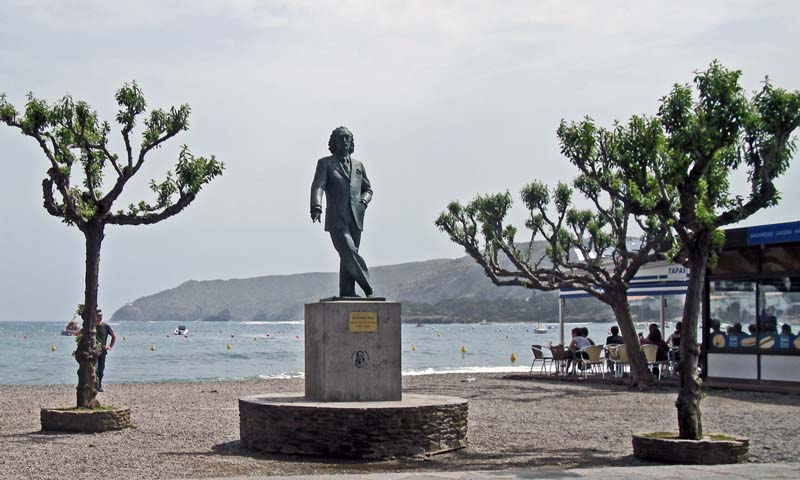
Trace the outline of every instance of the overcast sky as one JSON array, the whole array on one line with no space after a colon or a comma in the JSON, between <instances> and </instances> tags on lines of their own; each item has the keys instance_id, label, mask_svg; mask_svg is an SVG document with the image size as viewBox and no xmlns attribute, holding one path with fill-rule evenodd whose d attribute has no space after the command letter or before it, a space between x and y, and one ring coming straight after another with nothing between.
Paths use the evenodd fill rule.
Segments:
<instances>
[{"instance_id":1,"label":"overcast sky","mask_svg":"<svg viewBox=\"0 0 800 480\"><path fill-rule=\"evenodd\" d=\"M52 101L67 93L89 102L103 118L112 121L116 110L112 95L125 81L137 80L151 107L191 104L191 129L154 154L124 197L124 204L149 198L146 184L172 167L183 142L197 155L215 154L227 167L224 175L206 187L186 211L156 226L108 227L101 257L100 302L106 311L189 280L224 279L338 269L338 258L321 225L310 223L308 197L316 160L326 154L331 129L343 124L355 132L356 156L367 168L376 192L366 218L361 252L370 266L463 255L462 251L433 226L434 219L450 200L509 189L516 194L526 182L570 180L577 171L559 154L555 131L561 119L578 120L588 114L606 125L634 114L655 114L660 98L677 82L685 83L717 57L725 66L743 70L743 84L752 92L768 74L777 87L800 89L797 27L800 1L650 1L398 2L376 1L325 2L289 1L4 1L0 5L0 90L21 107L28 91ZM32 140L5 126L0 133L0 320L67 320L83 298L84 250L82 234L44 212L40 186L48 164ZM745 225L797 220L800 168L795 164L780 182L783 204L752 217ZM113 146L121 146L116 127Z\"/></svg>"}]
</instances>

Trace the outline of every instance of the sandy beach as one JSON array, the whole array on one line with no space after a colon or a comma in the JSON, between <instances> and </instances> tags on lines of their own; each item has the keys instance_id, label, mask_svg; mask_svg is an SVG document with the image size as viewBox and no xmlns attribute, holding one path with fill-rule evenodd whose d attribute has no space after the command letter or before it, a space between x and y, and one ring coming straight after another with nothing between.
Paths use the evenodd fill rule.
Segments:
<instances>
[{"instance_id":1,"label":"sandy beach","mask_svg":"<svg viewBox=\"0 0 800 480\"><path fill-rule=\"evenodd\" d=\"M556 381L539 381L500 374L450 374L403 377L405 392L459 396L469 400L469 446L463 450L422 458L358 461L267 455L239 449L238 398L246 395L303 391L302 379L223 382L109 384L99 398L104 405L130 406L136 428L99 434L59 434L39 432L39 408L74 405L74 387L67 385L24 386L0 385L0 479L103 478L118 480L149 478L195 478L229 476L384 472L437 470L441 471L645 465L631 456L630 436L632 432L675 430L674 388L662 387L642 393L622 385L603 385ZM795 462L800 448L800 395L710 390L702 405L705 432L721 432L751 437L751 462Z\"/></svg>"}]
</instances>

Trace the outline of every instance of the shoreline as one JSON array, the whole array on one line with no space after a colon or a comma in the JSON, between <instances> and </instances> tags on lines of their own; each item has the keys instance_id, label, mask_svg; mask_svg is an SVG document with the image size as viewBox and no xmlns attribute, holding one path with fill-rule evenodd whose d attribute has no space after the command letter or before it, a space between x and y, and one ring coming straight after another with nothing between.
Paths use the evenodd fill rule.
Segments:
<instances>
[{"instance_id":1,"label":"shoreline","mask_svg":"<svg viewBox=\"0 0 800 480\"><path fill-rule=\"evenodd\" d=\"M646 431L675 430L675 388L662 386L643 393L620 385L534 380L502 373L449 373L403 376L403 392L455 396L469 400L469 447L441 455L377 461L362 461L264 454L239 448L238 398L250 394L303 392L303 379L282 379L231 381L110 383L98 397L103 405L131 407L131 418L137 428L99 434L39 433L39 408L74 405L74 385L3 385L0 397L0 450L0 478L95 478L98 472L116 480L147 478L196 478L229 476L484 470L524 468L537 470L615 466L649 465L631 456L630 434ZM751 437L751 462L795 462L800 443L796 433L800 425L800 395L710 390L702 404L705 432L721 432Z\"/></svg>"}]
</instances>

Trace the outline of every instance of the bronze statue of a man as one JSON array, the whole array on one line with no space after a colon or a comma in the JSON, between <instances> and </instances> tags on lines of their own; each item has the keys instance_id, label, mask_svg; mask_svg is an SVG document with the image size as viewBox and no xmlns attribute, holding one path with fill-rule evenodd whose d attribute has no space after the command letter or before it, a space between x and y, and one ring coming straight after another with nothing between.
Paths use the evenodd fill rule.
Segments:
<instances>
[{"instance_id":1,"label":"bronze statue of a man","mask_svg":"<svg viewBox=\"0 0 800 480\"><path fill-rule=\"evenodd\" d=\"M329 232L334 246L340 257L339 282L339 297L357 297L355 290L356 283L361 287L367 297L373 297L373 291L369 278L368 267L358 251L362 232L365 212L373 194L367 174L362 163L350 156L354 151L354 135L345 127L337 127L331 134L328 144L329 150L333 155L319 159L311 188L310 203L310 211L312 222L319 222L322 214L322 197L324 192L326 201L324 229Z\"/></svg>"}]
</instances>

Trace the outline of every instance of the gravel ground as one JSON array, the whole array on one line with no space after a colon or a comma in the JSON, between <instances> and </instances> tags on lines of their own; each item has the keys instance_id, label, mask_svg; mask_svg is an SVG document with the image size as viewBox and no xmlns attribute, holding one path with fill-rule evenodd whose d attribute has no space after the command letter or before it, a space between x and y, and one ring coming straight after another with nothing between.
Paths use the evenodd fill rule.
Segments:
<instances>
[{"instance_id":1,"label":"gravel ground","mask_svg":"<svg viewBox=\"0 0 800 480\"><path fill-rule=\"evenodd\" d=\"M429 457L375 461L351 461L267 455L238 448L238 398L246 395L303 391L303 380L270 380L230 382L109 384L99 398L104 405L129 406L137 428L99 434L56 434L39 432L39 408L68 406L74 403L74 387L65 385L35 386L0 385L0 479L101 478L115 480L151 478L194 478L228 476L387 472L392 471L444 471L646 465L631 456L631 433L675 429L674 388L662 387L644 393L619 385L534 380L497 374L451 374L403 377L405 392L459 396L469 400L469 446L465 449ZM800 449L800 395L711 390L703 402L704 430L751 437L751 462L797 462Z\"/></svg>"}]
</instances>

